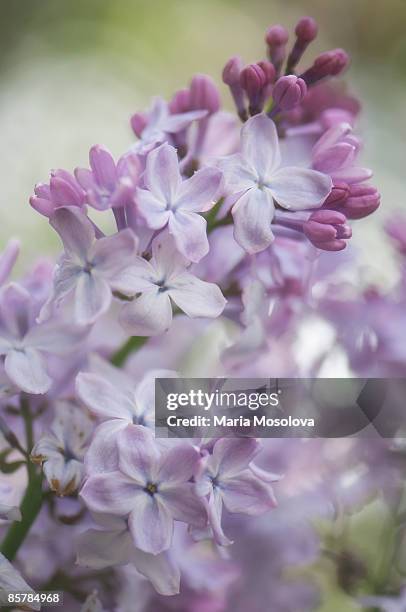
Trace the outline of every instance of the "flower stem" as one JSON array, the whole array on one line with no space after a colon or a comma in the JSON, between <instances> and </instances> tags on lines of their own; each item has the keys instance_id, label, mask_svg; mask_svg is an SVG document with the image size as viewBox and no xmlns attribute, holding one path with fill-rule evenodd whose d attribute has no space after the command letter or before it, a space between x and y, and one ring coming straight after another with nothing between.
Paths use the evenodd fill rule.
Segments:
<instances>
[{"instance_id":1,"label":"flower stem","mask_svg":"<svg viewBox=\"0 0 406 612\"><path fill-rule=\"evenodd\" d=\"M11 562L15 557L19 549L38 515L41 508L43 499L42 486L42 473L38 473L37 469L31 462L28 457L26 463L28 478L28 484L20 508L22 517L21 521L15 521L11 525L0 548L1 553ZM28 400L23 396L21 400L21 412L25 425L27 452L29 454L33 446L34 441L33 436L32 417L29 407Z\"/></svg>"},{"instance_id":2,"label":"flower stem","mask_svg":"<svg viewBox=\"0 0 406 612\"><path fill-rule=\"evenodd\" d=\"M148 339L148 336L132 336L112 355L111 360L112 364L118 367L122 366L130 354L140 349L145 343Z\"/></svg>"}]
</instances>

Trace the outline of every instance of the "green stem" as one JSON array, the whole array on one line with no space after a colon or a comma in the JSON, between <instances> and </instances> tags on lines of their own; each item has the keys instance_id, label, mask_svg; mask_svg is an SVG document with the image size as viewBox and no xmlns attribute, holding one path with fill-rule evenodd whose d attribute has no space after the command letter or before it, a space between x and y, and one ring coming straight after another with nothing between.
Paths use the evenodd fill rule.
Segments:
<instances>
[{"instance_id":1,"label":"green stem","mask_svg":"<svg viewBox=\"0 0 406 612\"><path fill-rule=\"evenodd\" d=\"M28 478L28 484L20 508L22 517L21 521L16 521L12 523L1 546L1 552L10 562L14 559L19 549L38 515L41 508L43 499L42 486L42 473L38 473L36 468L28 458L26 463ZM26 436L27 452L31 451L34 443L33 432L32 419L27 399L23 396L21 400L21 413L24 419Z\"/></svg>"},{"instance_id":2,"label":"green stem","mask_svg":"<svg viewBox=\"0 0 406 612\"><path fill-rule=\"evenodd\" d=\"M148 336L132 336L115 352L111 358L111 363L117 367L121 367L130 354L140 349L145 343L148 340Z\"/></svg>"}]
</instances>

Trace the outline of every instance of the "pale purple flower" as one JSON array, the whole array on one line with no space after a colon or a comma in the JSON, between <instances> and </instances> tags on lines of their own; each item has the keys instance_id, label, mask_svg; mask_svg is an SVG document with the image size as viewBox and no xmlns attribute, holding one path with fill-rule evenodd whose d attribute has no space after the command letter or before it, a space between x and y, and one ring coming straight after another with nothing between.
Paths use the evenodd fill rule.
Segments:
<instances>
[{"instance_id":1,"label":"pale purple flower","mask_svg":"<svg viewBox=\"0 0 406 612\"><path fill-rule=\"evenodd\" d=\"M89 159L91 169L77 168L75 172L76 179L86 193L86 200L93 207L99 210L104 210L114 207L122 207L131 203L133 199L136 185L141 173L141 162L136 154L127 154L120 158L116 165L110 152L101 145L96 145L90 148Z\"/></svg>"},{"instance_id":2,"label":"pale purple flower","mask_svg":"<svg viewBox=\"0 0 406 612\"><path fill-rule=\"evenodd\" d=\"M45 356L49 353L63 355L73 351L88 332L85 328L77 328L70 324L52 320L38 325L35 320L36 312L35 301L31 294L25 288L17 284L13 283L0 290L0 355L5 356L4 365L6 375L16 386L27 393L40 394L46 393L51 386L52 381L47 371Z\"/></svg>"},{"instance_id":3,"label":"pale purple flower","mask_svg":"<svg viewBox=\"0 0 406 612\"><path fill-rule=\"evenodd\" d=\"M98 597L97 591L93 591L86 599L81 607L80 612L106 612L101 603Z\"/></svg>"},{"instance_id":4,"label":"pale purple flower","mask_svg":"<svg viewBox=\"0 0 406 612\"><path fill-rule=\"evenodd\" d=\"M0 520L4 521L21 521L21 512L18 506L17 506L11 502L12 487L4 482L0 482Z\"/></svg>"},{"instance_id":5,"label":"pale purple flower","mask_svg":"<svg viewBox=\"0 0 406 612\"><path fill-rule=\"evenodd\" d=\"M61 169L51 172L50 184L40 183L36 185L34 191L35 195L30 197L30 205L41 214L47 217L52 216L56 209L65 206L72 206L83 207L85 200L85 193L73 175L65 170Z\"/></svg>"},{"instance_id":6,"label":"pale purple flower","mask_svg":"<svg viewBox=\"0 0 406 612\"><path fill-rule=\"evenodd\" d=\"M130 375L102 360L94 357L90 364L94 366L92 372L80 372L76 380L76 392L79 398L94 415L105 421L96 430L92 441L86 454L86 467L89 475L99 471L108 471L116 468L118 461L116 442L117 433L130 424L141 425L154 428L155 388L155 378L166 378L178 375L170 370L149 370L137 385Z\"/></svg>"},{"instance_id":7,"label":"pale purple flower","mask_svg":"<svg viewBox=\"0 0 406 612\"><path fill-rule=\"evenodd\" d=\"M137 188L136 198L138 210L150 228L157 230L168 226L169 232L173 235L178 250L189 260L195 262L199 261L209 250L206 232L206 220L198 213L209 210L213 205L221 187L222 179L221 172L213 168L204 168L198 171L190 178L183 181L179 169L178 157L175 148L165 143L148 154L145 173L143 177L146 189Z\"/></svg>"},{"instance_id":8,"label":"pale purple flower","mask_svg":"<svg viewBox=\"0 0 406 612\"><path fill-rule=\"evenodd\" d=\"M127 229L113 235L96 240L94 227L87 217L78 210L72 207L57 209L51 219L51 224L58 233L64 245L64 253L56 269L54 281L54 292L42 314L42 318L46 317L49 312L50 306L57 305L69 295L74 292L74 317L76 322L81 325L87 325L92 323L109 309L112 301L112 294L114 290L126 292L126 285L122 281L120 276L132 266L135 259L137 240L131 229Z\"/></svg>"},{"instance_id":9,"label":"pale purple flower","mask_svg":"<svg viewBox=\"0 0 406 612\"><path fill-rule=\"evenodd\" d=\"M207 110L196 110L188 112L172 114L167 103L161 97L156 97L149 112L146 114L137 113L132 116L131 121L131 125L135 133L140 139L132 148L138 152L144 153L149 150L156 144L160 144L168 140L171 134L174 134L185 129L195 120L201 119L207 115Z\"/></svg>"},{"instance_id":10,"label":"pale purple flower","mask_svg":"<svg viewBox=\"0 0 406 612\"><path fill-rule=\"evenodd\" d=\"M0 553L0 593L5 594L12 592L17 593L29 593L34 595L34 591L26 582L21 575L6 558L5 556ZM41 604L35 601L31 603L27 603L25 607L31 610L40 610Z\"/></svg>"},{"instance_id":11,"label":"pale purple flower","mask_svg":"<svg viewBox=\"0 0 406 612\"><path fill-rule=\"evenodd\" d=\"M258 441L253 438L224 438L216 441L212 454L203 458L201 464L201 471L196 477L195 491L201 497L205 504L215 539L220 545L227 545L231 543L224 533L221 524L223 505L232 513L242 513L252 516L256 516L264 513L275 506L276 502L271 485L256 476L250 468L250 464L260 448Z\"/></svg>"},{"instance_id":12,"label":"pale purple flower","mask_svg":"<svg viewBox=\"0 0 406 612\"><path fill-rule=\"evenodd\" d=\"M81 484L84 474L83 460L90 436L93 432L94 426L89 417L77 406L71 402L61 401L55 407L56 415L49 432L45 433L37 442L31 452L32 461L42 465L44 473L51 490L60 496L70 495L76 491Z\"/></svg>"},{"instance_id":13,"label":"pale purple flower","mask_svg":"<svg viewBox=\"0 0 406 612\"><path fill-rule=\"evenodd\" d=\"M136 568L138 572L150 581L157 592L163 595L173 595L179 592L180 584L180 574L179 569L167 551L154 555L143 551L135 547L132 536L129 530L127 521L117 516L94 515L95 520L104 528L90 529L80 534L76 541L77 555L77 563L81 566L97 569L102 569L107 567L131 564Z\"/></svg>"},{"instance_id":14,"label":"pale purple flower","mask_svg":"<svg viewBox=\"0 0 406 612\"><path fill-rule=\"evenodd\" d=\"M18 256L20 249L20 244L18 240L11 239L6 246L6 247L2 253L0 253L0 286L4 284L8 278L11 273Z\"/></svg>"},{"instance_id":15,"label":"pale purple flower","mask_svg":"<svg viewBox=\"0 0 406 612\"><path fill-rule=\"evenodd\" d=\"M383 612L405 612L406 608L406 587L403 587L398 597L384 596L369 596L361 597L359 600L360 605L364 608L376 608Z\"/></svg>"},{"instance_id":16,"label":"pale purple flower","mask_svg":"<svg viewBox=\"0 0 406 612\"><path fill-rule=\"evenodd\" d=\"M218 166L224 171L227 194L235 201L232 211L235 225L234 234L237 241L247 252L252 253L264 250L274 239L271 226L275 209L274 201L287 210L304 210L320 207L330 192L332 184L329 176L306 168L290 166L281 167L281 158L277 133L275 123L264 114L259 114L248 120L242 128L241 137L241 153L218 160Z\"/></svg>"},{"instance_id":17,"label":"pale purple flower","mask_svg":"<svg viewBox=\"0 0 406 612\"><path fill-rule=\"evenodd\" d=\"M330 175L334 182L339 181L343 181L349 185L360 183L368 179L372 176L372 170L355 165L361 149L361 141L352 132L352 126L348 123L339 123L326 131L316 143L313 148L312 155L312 167L316 170Z\"/></svg>"},{"instance_id":18,"label":"pale purple flower","mask_svg":"<svg viewBox=\"0 0 406 612\"><path fill-rule=\"evenodd\" d=\"M199 455L195 448L186 444L180 444L169 449L160 451L154 440L152 432L143 426L129 425L117 434L117 444L119 460L119 470L90 476L80 493L88 508L93 512L128 518L128 523L135 546L145 552L156 554L168 549L171 545L174 519L202 528L206 523L206 514L201 502L194 492L193 486L190 480L197 468Z\"/></svg>"},{"instance_id":19,"label":"pale purple flower","mask_svg":"<svg viewBox=\"0 0 406 612\"><path fill-rule=\"evenodd\" d=\"M141 295L123 306L121 313L121 324L134 335L158 335L170 327L172 320L172 311L171 300L186 314L190 317L202 317L215 318L222 314L226 301L217 285L203 281L187 271L189 263L184 257L177 252L173 239L165 232L156 237L152 244L152 257L149 262L140 257L136 258L133 266L125 278L126 285L131 288L133 294L140 293Z\"/></svg>"}]
</instances>

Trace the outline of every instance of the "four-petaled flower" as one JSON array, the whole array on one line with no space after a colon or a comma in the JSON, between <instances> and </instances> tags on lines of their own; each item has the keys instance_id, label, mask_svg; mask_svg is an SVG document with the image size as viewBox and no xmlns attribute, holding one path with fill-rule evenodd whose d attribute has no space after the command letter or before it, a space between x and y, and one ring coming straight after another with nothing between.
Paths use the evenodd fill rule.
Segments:
<instances>
[{"instance_id":1,"label":"four-petaled flower","mask_svg":"<svg viewBox=\"0 0 406 612\"><path fill-rule=\"evenodd\" d=\"M117 435L118 467L116 471L101 474L91 475L81 491L81 496L90 510L97 513L126 517L136 547L148 553L157 554L169 548L172 540L174 519L202 528L206 525L207 517L203 505L194 492L193 484L189 482L196 470L199 460L199 453L193 446L183 443L168 449L160 451L154 440L152 432L144 426L129 425Z\"/></svg>"},{"instance_id":2,"label":"four-petaled flower","mask_svg":"<svg viewBox=\"0 0 406 612\"><path fill-rule=\"evenodd\" d=\"M88 218L75 207L65 207L57 210L51 218L51 224L58 233L64 245L64 253L57 268L55 273L53 294L42 313L42 318L47 317L53 304L57 304L74 291L75 295L74 312L75 321L81 325L93 324L95 320L109 309L112 299L112 290L126 292L126 287L121 281L121 274L128 271L134 262L137 245L136 237L129 228L113 235L96 240L94 227Z\"/></svg>"},{"instance_id":3,"label":"four-petaled flower","mask_svg":"<svg viewBox=\"0 0 406 612\"><path fill-rule=\"evenodd\" d=\"M175 148L166 143L148 153L145 172L143 176L146 189L137 188L136 198L138 210L150 228L157 230L168 226L169 232L173 235L178 251L191 261L196 262L209 252L209 247L206 231L206 220L198 213L209 210L214 204L222 183L222 175L220 171L214 168L204 168L198 171L190 178L183 181L179 169L178 157Z\"/></svg>"},{"instance_id":4,"label":"four-petaled flower","mask_svg":"<svg viewBox=\"0 0 406 612\"><path fill-rule=\"evenodd\" d=\"M133 294L140 293L140 297L136 297L133 301L125 304L121 312L121 324L134 335L146 336L159 334L168 329L172 321L172 311L171 300L184 312L191 317L205 317L214 318L219 316L224 309L226 301L217 285L203 281L199 279L186 270L190 262L177 252L172 238L165 232L156 237L152 244L152 258L149 262L138 256L125 278L126 288L131 288Z\"/></svg>"},{"instance_id":5,"label":"four-petaled flower","mask_svg":"<svg viewBox=\"0 0 406 612\"><path fill-rule=\"evenodd\" d=\"M223 546L231 543L222 530L221 521L223 505L232 513L241 513L253 516L259 515L276 506L276 502L271 484L257 477L250 468L250 464L260 448L258 441L253 438L242 438L238 439L224 438L216 441L213 448L212 454L202 458L200 473L196 474L196 481L195 490L205 504L215 540Z\"/></svg>"},{"instance_id":6,"label":"four-petaled flower","mask_svg":"<svg viewBox=\"0 0 406 612\"><path fill-rule=\"evenodd\" d=\"M81 483L84 475L84 468L83 461L90 437L93 432L93 424L89 417L79 408L72 403L67 401L56 404L56 416L49 431L42 436L35 445L31 453L32 462L43 465L43 470L52 491L61 496L70 495L75 492Z\"/></svg>"},{"instance_id":7,"label":"four-petaled flower","mask_svg":"<svg viewBox=\"0 0 406 612\"><path fill-rule=\"evenodd\" d=\"M241 139L241 152L218 160L217 165L224 173L227 195L235 201L232 210L234 221L234 235L237 242L249 253L261 252L274 240L271 226L274 215L275 206L274 201L280 206L289 210L304 210L316 208L321 206L331 190L332 182L329 176L317 171L300 167L281 167L281 156L275 123L264 114L258 114L247 121L242 128Z\"/></svg>"}]
</instances>

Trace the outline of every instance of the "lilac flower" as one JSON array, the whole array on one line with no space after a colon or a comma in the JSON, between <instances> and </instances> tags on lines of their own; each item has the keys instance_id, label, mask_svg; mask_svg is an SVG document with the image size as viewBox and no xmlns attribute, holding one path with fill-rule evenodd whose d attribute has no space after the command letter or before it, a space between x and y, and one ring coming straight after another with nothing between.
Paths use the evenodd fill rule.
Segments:
<instances>
[{"instance_id":1,"label":"lilac flower","mask_svg":"<svg viewBox=\"0 0 406 612\"><path fill-rule=\"evenodd\" d=\"M93 591L86 599L81 607L80 612L106 612L101 603L97 595L97 591Z\"/></svg>"},{"instance_id":2,"label":"lilac flower","mask_svg":"<svg viewBox=\"0 0 406 612\"><path fill-rule=\"evenodd\" d=\"M404 587L398 597L380 596L371 596L361 597L359 600L360 605L364 608L378 608L382 612L404 612L406 608L406 587Z\"/></svg>"},{"instance_id":3,"label":"lilac flower","mask_svg":"<svg viewBox=\"0 0 406 612\"><path fill-rule=\"evenodd\" d=\"M274 240L271 226L275 209L274 200L282 207L291 210L302 210L316 208L322 204L331 190L331 178L319 172L301 167L280 167L281 161L277 132L273 121L264 114L259 114L248 120L241 130L241 153L219 160L218 165L224 172L227 192L235 202L232 211L235 225L234 234L237 241L247 252L254 253L265 249Z\"/></svg>"},{"instance_id":4,"label":"lilac flower","mask_svg":"<svg viewBox=\"0 0 406 612\"><path fill-rule=\"evenodd\" d=\"M195 488L198 495L202 497L208 512L209 520L216 541L223 546L231 543L222 530L221 521L223 505L232 513L241 513L253 516L262 514L275 506L276 502L271 485L256 477L250 469L250 464L259 450L259 443L254 438L242 438L238 439L224 438L216 441L212 455L203 458L201 473L197 475Z\"/></svg>"},{"instance_id":5,"label":"lilac flower","mask_svg":"<svg viewBox=\"0 0 406 612\"><path fill-rule=\"evenodd\" d=\"M95 515L95 520L104 528L88 529L79 536L76 543L77 553L77 561L79 565L89 567L93 569L100 569L113 566L131 564L152 583L157 592L163 595L173 595L179 592L180 582L180 574L179 569L167 551L155 555L145 552L134 546L134 542L128 527L127 521L117 516L109 517L102 515Z\"/></svg>"},{"instance_id":6,"label":"lilac flower","mask_svg":"<svg viewBox=\"0 0 406 612\"><path fill-rule=\"evenodd\" d=\"M29 593L34 595L34 592L19 573L6 558L5 556L0 553L0 593ZM40 610L41 606L40 603L34 601L26 604L25 607L31 610Z\"/></svg>"},{"instance_id":7,"label":"lilac flower","mask_svg":"<svg viewBox=\"0 0 406 612\"><path fill-rule=\"evenodd\" d=\"M114 207L122 207L132 202L134 195L135 187L141 172L141 162L136 154L128 154L121 157L117 164L108 150L100 145L95 145L90 149L89 158L91 170L80 168L75 169L76 179L86 193L87 202L96 209L103 210Z\"/></svg>"},{"instance_id":8,"label":"lilac flower","mask_svg":"<svg viewBox=\"0 0 406 612\"><path fill-rule=\"evenodd\" d=\"M116 439L117 433L132 423L153 428L154 422L155 378L176 376L175 372L168 370L150 370L136 386L129 375L100 359L93 358L92 362L95 366L95 372L80 372L76 380L76 391L79 398L92 413L106 421L97 428L92 441L86 455L86 465L88 473L92 474L98 471L105 472L116 468L117 458Z\"/></svg>"},{"instance_id":9,"label":"lilac flower","mask_svg":"<svg viewBox=\"0 0 406 612\"><path fill-rule=\"evenodd\" d=\"M25 288L20 285L13 283L3 288L0 294L0 355L5 355L4 366L6 375L18 387L27 393L40 394L46 393L50 388L52 381L48 374L45 359L45 354L65 354L73 351L86 334L86 329L55 321L39 324L35 322L36 310L33 306L34 298Z\"/></svg>"},{"instance_id":10,"label":"lilac flower","mask_svg":"<svg viewBox=\"0 0 406 612\"><path fill-rule=\"evenodd\" d=\"M0 520L13 521L21 521L21 512L18 506L16 506L11 502L10 498L12 491L12 487L6 483L0 482Z\"/></svg>"},{"instance_id":11,"label":"lilac flower","mask_svg":"<svg viewBox=\"0 0 406 612\"><path fill-rule=\"evenodd\" d=\"M171 114L167 103L161 97L156 97L153 102L152 108L147 115L136 113L131 119L131 125L135 133L140 139L133 148L137 152L144 153L151 149L155 144L160 144L164 142L168 139L168 135L174 134L188 127L193 121L206 117L207 111L203 110L197 110L183 113Z\"/></svg>"},{"instance_id":12,"label":"lilac flower","mask_svg":"<svg viewBox=\"0 0 406 612\"><path fill-rule=\"evenodd\" d=\"M46 318L49 313L50 306L57 305L70 294L75 293L74 316L76 322L81 325L87 325L95 322L97 318L108 310L112 301L112 290L126 292L126 285L121 280L121 275L126 272L134 264L137 242L132 230L126 229L114 235L96 240L94 228L88 218L75 208L71 207L57 209L51 219L51 224L58 233L63 243L65 251L56 269L54 281L54 292L42 314L42 318Z\"/></svg>"},{"instance_id":13,"label":"lilac flower","mask_svg":"<svg viewBox=\"0 0 406 612\"><path fill-rule=\"evenodd\" d=\"M196 262L208 253L209 248L206 233L206 221L198 212L209 210L213 205L221 187L222 177L221 173L213 168L205 168L197 172L189 179L182 181L179 169L177 154L175 148L165 143L148 154L144 179L147 189L138 188L136 197L138 210L150 228L157 230L168 226L169 232L173 235L178 251L191 261Z\"/></svg>"},{"instance_id":14,"label":"lilac flower","mask_svg":"<svg viewBox=\"0 0 406 612\"><path fill-rule=\"evenodd\" d=\"M20 243L16 240L10 240L6 246L5 250L0 254L0 286L3 285L9 276L13 268L18 256L20 248Z\"/></svg>"},{"instance_id":15,"label":"lilac flower","mask_svg":"<svg viewBox=\"0 0 406 612\"><path fill-rule=\"evenodd\" d=\"M152 246L152 258L149 262L142 258L138 257L125 279L127 286L132 288L132 293L142 294L124 306L121 313L121 324L134 335L157 335L168 329L172 321L172 313L171 300L190 317L204 317L215 318L219 316L223 310L226 302L220 290L216 285L202 281L187 271L188 263L176 250L174 242L166 232L154 239Z\"/></svg>"},{"instance_id":16,"label":"lilac flower","mask_svg":"<svg viewBox=\"0 0 406 612\"><path fill-rule=\"evenodd\" d=\"M119 459L119 470L91 476L86 482L81 492L81 496L91 511L115 516L128 517L128 524L135 546L145 552L156 554L168 549L171 545L174 520L179 520L202 528L206 522L206 515L202 504L193 491L193 486L189 481L197 468L199 457L198 452L190 445L180 444L165 451L160 452L154 442L152 432L141 426L129 425L117 435L117 444Z\"/></svg>"},{"instance_id":17,"label":"lilac flower","mask_svg":"<svg viewBox=\"0 0 406 612\"><path fill-rule=\"evenodd\" d=\"M32 461L43 465L43 470L51 490L60 496L70 495L75 492L81 483L84 473L83 460L90 436L93 431L93 423L83 411L72 403L66 401L58 403L55 409L56 415L49 432L43 435L35 445L31 453Z\"/></svg>"},{"instance_id":18,"label":"lilac flower","mask_svg":"<svg viewBox=\"0 0 406 612\"><path fill-rule=\"evenodd\" d=\"M34 191L35 195L30 198L30 205L41 214L50 218L57 208L65 206L72 206L83 207L85 200L85 194L75 177L65 170L61 170L52 171L49 184L40 183L36 185Z\"/></svg>"}]
</instances>

